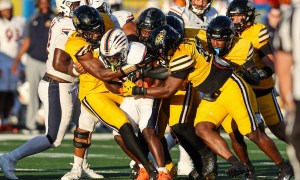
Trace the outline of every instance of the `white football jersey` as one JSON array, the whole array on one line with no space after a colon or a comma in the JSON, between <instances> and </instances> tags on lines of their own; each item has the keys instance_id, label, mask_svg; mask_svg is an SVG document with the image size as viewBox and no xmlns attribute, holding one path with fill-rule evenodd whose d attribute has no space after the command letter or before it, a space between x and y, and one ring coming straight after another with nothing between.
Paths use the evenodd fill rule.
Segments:
<instances>
[{"instance_id":1,"label":"white football jersey","mask_svg":"<svg viewBox=\"0 0 300 180\"><path fill-rule=\"evenodd\" d=\"M186 7L176 6L171 7L168 13L168 15L172 15L177 17L183 20L184 26L187 29L206 29L210 21L215 18L218 14L217 10L215 8L211 7L210 8L204 15L202 20L194 13L189 9L190 5L190 4L189 0L186 1Z\"/></svg>"},{"instance_id":2,"label":"white football jersey","mask_svg":"<svg viewBox=\"0 0 300 180\"><path fill-rule=\"evenodd\" d=\"M71 32L75 30L75 28L72 22L72 19L67 17L55 17L52 21L49 31L47 48L48 54L48 59L46 63L47 70L47 74L48 73L55 76L70 82L74 82L78 78L75 78L67 74L57 71L53 68L53 61L55 48L58 48L63 50L65 49L65 45L68 39L68 35L72 33Z\"/></svg>"},{"instance_id":3,"label":"white football jersey","mask_svg":"<svg viewBox=\"0 0 300 180\"><path fill-rule=\"evenodd\" d=\"M10 21L6 19L0 19L0 52L1 52L11 57L11 58L15 58L19 50L20 46L20 41L22 37L26 22L26 20L25 18L16 16L17 17L12 17L12 19Z\"/></svg>"}]
</instances>

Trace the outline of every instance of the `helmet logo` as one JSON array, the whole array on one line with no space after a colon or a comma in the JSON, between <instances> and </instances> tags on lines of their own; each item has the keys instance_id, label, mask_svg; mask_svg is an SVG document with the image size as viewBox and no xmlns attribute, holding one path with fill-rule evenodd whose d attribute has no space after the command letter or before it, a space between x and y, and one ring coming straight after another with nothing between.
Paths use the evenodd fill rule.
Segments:
<instances>
[{"instance_id":1,"label":"helmet logo","mask_svg":"<svg viewBox=\"0 0 300 180\"><path fill-rule=\"evenodd\" d=\"M160 31L155 40L155 45L162 44L163 44L163 41L166 34L166 30L161 30L163 31Z\"/></svg>"},{"instance_id":2,"label":"helmet logo","mask_svg":"<svg viewBox=\"0 0 300 180\"><path fill-rule=\"evenodd\" d=\"M73 16L73 20L74 24L80 24L80 23L79 19L75 16Z\"/></svg>"}]
</instances>

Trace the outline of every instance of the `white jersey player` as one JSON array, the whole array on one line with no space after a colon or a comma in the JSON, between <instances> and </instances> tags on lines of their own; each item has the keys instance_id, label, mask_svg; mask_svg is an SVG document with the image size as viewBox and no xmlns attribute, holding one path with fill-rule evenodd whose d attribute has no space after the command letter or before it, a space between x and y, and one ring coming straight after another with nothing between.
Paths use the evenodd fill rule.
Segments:
<instances>
[{"instance_id":1,"label":"white jersey player","mask_svg":"<svg viewBox=\"0 0 300 180\"><path fill-rule=\"evenodd\" d=\"M211 6L212 0L205 0L201 1L197 0L186 0L186 5L183 7L179 6L175 6L171 7L168 13L168 15L172 15L177 17L181 19L183 22L185 29L185 36L189 38L189 37L193 37L197 34L200 29L206 29L210 21L218 15L218 13L216 9L212 7Z\"/></svg>"},{"instance_id":2,"label":"white jersey player","mask_svg":"<svg viewBox=\"0 0 300 180\"><path fill-rule=\"evenodd\" d=\"M58 16L53 19L49 32L48 46L47 49L49 53L47 63L46 62L47 69L46 73L40 82L38 91L40 99L44 105L45 113L45 124L46 130L45 135L42 135L35 137L16 149L8 153L4 154L1 158L1 167L6 177L10 179L17 179L14 173L14 166L17 161L31 155L42 152L52 147L58 147L61 143L72 117L74 117L73 111L77 112L79 111L73 108L80 106L77 94L77 79L67 74L68 72L68 65L70 62L70 57L64 50L68 35L70 31L75 30L71 18L74 10L79 6L80 0L56 0L57 9L59 13ZM83 174L90 178L102 178L104 177L91 171L86 163L86 166L82 166L83 170Z\"/></svg>"}]
</instances>

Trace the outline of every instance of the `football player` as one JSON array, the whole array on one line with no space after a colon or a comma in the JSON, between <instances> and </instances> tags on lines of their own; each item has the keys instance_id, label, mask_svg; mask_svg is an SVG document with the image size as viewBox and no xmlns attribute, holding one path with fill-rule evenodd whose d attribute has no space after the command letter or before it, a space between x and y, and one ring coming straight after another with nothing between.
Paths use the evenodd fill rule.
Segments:
<instances>
[{"instance_id":1,"label":"football player","mask_svg":"<svg viewBox=\"0 0 300 180\"><path fill-rule=\"evenodd\" d=\"M216 9L212 7L211 6L213 0L186 0L185 2L185 6L179 6L179 5L171 7L168 13L168 15L172 15L178 17L183 23L185 27L185 36L189 38L193 37L197 34L200 29L206 29L210 21L218 15L218 13Z\"/></svg>"},{"instance_id":2,"label":"football player","mask_svg":"<svg viewBox=\"0 0 300 180\"><path fill-rule=\"evenodd\" d=\"M276 98L276 91L274 87L274 81L272 77L274 70L274 58L272 50L270 46L270 40L268 31L267 27L262 24L254 23L255 17L255 9L252 2L247 0L235 0L230 3L227 12L227 16L233 21L235 30L238 37L243 38L249 40L253 44L254 50L254 61L260 72L261 78L260 84L255 85L251 85L256 95L259 108L262 115L265 123L274 135L279 139L285 142L287 142L285 135L285 125L281 111ZM225 131L231 134L232 143L232 147L240 154L241 161L247 163L251 165L249 158L245 149L246 147L242 137L237 129L229 129ZM260 127L264 130L264 124L262 120Z\"/></svg>"},{"instance_id":3,"label":"football player","mask_svg":"<svg viewBox=\"0 0 300 180\"><path fill-rule=\"evenodd\" d=\"M110 5L107 0L99 0L91 1L81 0L80 5L87 5L93 7L98 10L102 17L104 21L105 25L105 32L106 32L113 28L122 28L126 34L128 38L133 41L137 40L135 24L132 21L134 17L131 13L127 11L115 12L114 11L115 15L111 14ZM72 168L70 172L66 173L61 179L70 179L68 178L74 179L75 177L79 178L78 172L79 174L78 168L78 164L82 164L79 162L85 161L86 158L84 158L87 152L86 149L87 147L76 143L74 140L74 163ZM88 132L92 133L96 124L100 121L94 118L94 121L88 121L80 117L84 116L80 116L78 124L74 133L74 136L76 136L76 131L81 131L84 133ZM72 67L69 73L75 76L80 74L75 71L76 70L81 73L86 72L84 68L79 64L81 63L76 63L73 70ZM86 111L83 107L81 111ZM117 142L120 139L115 138ZM123 144L118 142L120 146ZM125 145L122 149L126 149ZM72 73L74 70L75 74Z\"/></svg>"},{"instance_id":4,"label":"football player","mask_svg":"<svg viewBox=\"0 0 300 180\"><path fill-rule=\"evenodd\" d=\"M83 4L74 12L73 21L76 31L68 39L66 46L66 50L70 55L75 63L79 62L87 72L79 76L80 80L79 91L79 99L86 109L104 123L104 124L120 134L126 147L138 158L147 171L151 179L155 179L157 174L156 169L150 163L147 157L141 149L141 147L135 135L132 127L128 119L123 111L117 106L123 101L123 97L112 93L108 90L110 82L116 78L118 78L136 70L136 65L127 65L118 67L115 72L105 67L104 64L99 61L97 52L96 51L99 47L99 42L103 35L105 30L104 22L102 17L96 9ZM81 131L88 139L87 144L90 144L90 136L91 132L87 131ZM80 137L76 138L80 141Z\"/></svg>"},{"instance_id":5,"label":"football player","mask_svg":"<svg viewBox=\"0 0 300 180\"><path fill-rule=\"evenodd\" d=\"M177 39L172 37L167 30L159 29L157 33L153 31L155 38L151 38L148 47L165 56L169 50L176 50L169 64L169 70L171 74L167 79L163 87L147 88L141 88L128 81L123 84L123 95L142 95L146 97L155 97L166 98L174 93L185 79L191 82L194 87L205 94L203 99L198 107L194 124L197 133L212 150L226 160L232 165L226 172L229 176L235 176L247 172L248 168L235 157L229 149L226 142L216 130L223 120L228 114L232 115L236 121L237 125L242 129L242 133L258 144L260 147L273 149L272 154L265 152L278 164L284 162L277 149L269 138L258 130L256 122L255 109L257 109L255 96L251 88L242 78L235 74L233 70L227 62L221 59L216 55L210 54L207 50L208 48L206 43L200 40L200 37L193 39L187 39L180 44ZM212 21L208 27L215 25L215 22L223 24L224 20L222 15L220 21ZM179 45L178 49L176 45Z\"/></svg>"}]
</instances>

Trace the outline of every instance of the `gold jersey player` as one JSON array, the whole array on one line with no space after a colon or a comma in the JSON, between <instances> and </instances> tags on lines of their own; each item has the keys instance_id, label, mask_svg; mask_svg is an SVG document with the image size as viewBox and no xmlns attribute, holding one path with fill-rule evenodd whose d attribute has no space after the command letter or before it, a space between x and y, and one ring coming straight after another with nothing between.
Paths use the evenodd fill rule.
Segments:
<instances>
[{"instance_id":1,"label":"gold jersey player","mask_svg":"<svg viewBox=\"0 0 300 180\"><path fill-rule=\"evenodd\" d=\"M236 74L227 62L218 57L208 53L206 43L198 38L194 39L184 39L177 49L176 42L178 41L170 36L168 31L162 30L157 32L153 31L154 38L149 38L149 42L148 47L155 52L165 55L172 50L176 50L169 63L169 69L170 75L165 82L164 86L146 89L138 87L128 81L123 84L123 95L137 94L149 97L153 97L166 98L175 93L183 81L187 80L191 82L195 88L206 94L198 107L194 124L197 133L212 150L226 160L232 165L226 172L231 176L242 174L248 171L247 167L237 159L229 149L226 142L216 130L226 116L230 115L236 120L238 128L240 129L242 134L246 136L255 143L277 164L284 162L276 147L270 138L258 130L257 125L257 120L255 114L257 107L255 96L251 88L241 77ZM229 24L224 23L233 28L232 22L227 18ZM212 20L208 27L216 24ZM215 36L227 36L224 34L214 35ZM221 18L221 23L225 20Z\"/></svg>"},{"instance_id":2,"label":"gold jersey player","mask_svg":"<svg viewBox=\"0 0 300 180\"><path fill-rule=\"evenodd\" d=\"M104 32L104 23L102 17L96 9L85 5L81 6L74 12L73 21L76 30L69 38L66 44L66 50L70 55L75 63L79 62L87 72L87 73L80 75L79 98L83 106L92 114L103 122L107 126L113 130L118 132L122 137L126 147L139 159L148 172L151 179L155 179L157 173L154 167L150 163L146 156L142 151L140 146L128 119L123 111L117 106L122 102L123 97L119 95L111 93L107 88L109 82L116 78L123 76L135 69L134 65L119 67L118 66L116 72L108 68L105 68L104 64L99 61L98 57L99 55L96 50L99 49L99 42ZM78 143L90 145L91 132L78 132L78 135L75 135L75 139Z\"/></svg>"}]
</instances>

